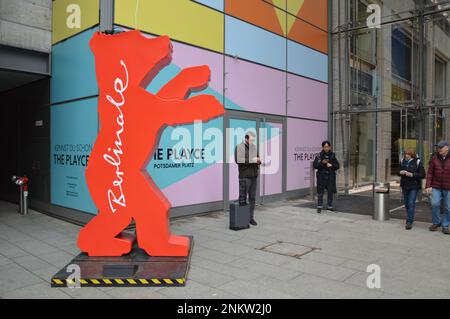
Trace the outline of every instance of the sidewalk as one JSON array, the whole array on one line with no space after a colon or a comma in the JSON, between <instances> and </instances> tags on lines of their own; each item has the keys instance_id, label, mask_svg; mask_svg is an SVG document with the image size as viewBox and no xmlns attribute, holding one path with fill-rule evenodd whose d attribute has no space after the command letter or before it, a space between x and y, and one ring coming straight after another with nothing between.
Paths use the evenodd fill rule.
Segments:
<instances>
[{"instance_id":1,"label":"sidewalk","mask_svg":"<svg viewBox=\"0 0 450 319\"><path fill-rule=\"evenodd\" d=\"M438 232L429 232L427 223L417 223L412 231L404 231L404 221L392 220L383 223L372 221L370 216L326 212L318 216L314 209L296 207L302 200L271 203L257 208L256 216L259 226L237 232L228 230L228 215L223 212L177 220L171 223L172 232L180 234L193 234L195 243L187 285L183 288L166 287L146 288L84 288L78 289L50 288L50 277L80 252L75 245L79 227L33 211L27 217L16 214L17 206L0 201L0 298L7 298L450 298L450 237ZM366 287L367 266L374 263L381 267L381 289L370 289Z\"/></svg>"}]
</instances>

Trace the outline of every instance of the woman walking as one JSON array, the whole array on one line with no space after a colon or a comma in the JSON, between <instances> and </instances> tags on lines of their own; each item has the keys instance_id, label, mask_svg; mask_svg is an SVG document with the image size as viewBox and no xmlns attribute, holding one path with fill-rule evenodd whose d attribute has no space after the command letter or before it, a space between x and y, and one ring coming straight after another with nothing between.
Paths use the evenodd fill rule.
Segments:
<instances>
[{"instance_id":1,"label":"woman walking","mask_svg":"<svg viewBox=\"0 0 450 319\"><path fill-rule=\"evenodd\" d=\"M407 216L405 228L408 230L412 229L412 226L414 221L416 201L417 195L422 186L421 180L425 177L425 172L424 167L421 161L417 157L415 151L409 149L405 151L404 156L400 164L400 169L399 174L401 177L400 185L403 193L405 206L407 212Z\"/></svg>"},{"instance_id":2,"label":"woman walking","mask_svg":"<svg viewBox=\"0 0 450 319\"><path fill-rule=\"evenodd\" d=\"M336 181L336 172L339 168L339 163L336 157L335 153L332 152L331 147L331 143L328 141L324 141L322 144L322 150L316 157L314 161L313 166L317 171L317 188L318 198L317 213L321 213L323 206L323 198L325 190L327 190L327 208L329 211L333 211L333 195L337 192Z\"/></svg>"}]
</instances>

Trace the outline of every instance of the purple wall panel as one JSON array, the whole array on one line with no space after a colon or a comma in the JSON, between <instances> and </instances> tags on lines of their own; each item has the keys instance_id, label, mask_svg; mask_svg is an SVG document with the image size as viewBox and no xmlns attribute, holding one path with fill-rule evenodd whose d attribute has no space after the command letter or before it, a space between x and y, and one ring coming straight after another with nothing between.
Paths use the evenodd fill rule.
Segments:
<instances>
[{"instance_id":1,"label":"purple wall panel","mask_svg":"<svg viewBox=\"0 0 450 319\"><path fill-rule=\"evenodd\" d=\"M327 133L327 123L323 122L311 121L299 119L288 118L287 123L287 159L287 190L294 190L308 188L310 181L310 162L314 160L315 154L320 153L322 141L326 139Z\"/></svg>"},{"instance_id":2,"label":"purple wall panel","mask_svg":"<svg viewBox=\"0 0 450 319\"><path fill-rule=\"evenodd\" d=\"M223 163L216 163L191 175L183 179L178 182L167 187L162 190L171 203L172 207L176 207L181 206L218 201L223 199Z\"/></svg>"},{"instance_id":3,"label":"purple wall panel","mask_svg":"<svg viewBox=\"0 0 450 319\"><path fill-rule=\"evenodd\" d=\"M195 66L208 65L211 71L211 78L208 87L220 94L223 94L223 55L215 53L209 51L173 41L172 40L173 49L172 62L182 69Z\"/></svg>"},{"instance_id":4,"label":"purple wall panel","mask_svg":"<svg viewBox=\"0 0 450 319\"><path fill-rule=\"evenodd\" d=\"M328 100L328 85L320 82L315 81L295 75L289 74L288 77L288 99L287 108L288 116L307 118L322 120L327 120Z\"/></svg>"},{"instance_id":5,"label":"purple wall panel","mask_svg":"<svg viewBox=\"0 0 450 319\"><path fill-rule=\"evenodd\" d=\"M286 73L252 63L229 57L225 57L225 66L226 76L225 81L226 93L225 91L226 98L238 105L244 110L249 111L281 115L285 115L286 103ZM230 108L230 105L225 106Z\"/></svg>"},{"instance_id":6,"label":"purple wall panel","mask_svg":"<svg viewBox=\"0 0 450 319\"><path fill-rule=\"evenodd\" d=\"M269 195L282 193L282 176L283 154L282 155L283 128L282 124L269 122L267 124L272 128L279 129L279 134L261 143L260 148L261 155L264 162L268 162L268 159L265 159L266 155L270 157L270 164L262 165L260 170L261 174L260 183L260 195ZM277 150L273 148L277 146Z\"/></svg>"}]
</instances>

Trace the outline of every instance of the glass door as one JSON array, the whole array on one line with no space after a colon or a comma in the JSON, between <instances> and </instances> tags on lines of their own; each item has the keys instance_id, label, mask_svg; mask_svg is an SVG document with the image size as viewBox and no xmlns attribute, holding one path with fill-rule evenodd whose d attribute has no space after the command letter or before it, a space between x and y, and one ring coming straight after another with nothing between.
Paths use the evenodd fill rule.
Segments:
<instances>
[{"instance_id":1,"label":"glass door","mask_svg":"<svg viewBox=\"0 0 450 319\"><path fill-rule=\"evenodd\" d=\"M256 203L262 204L266 199L279 197L283 192L285 188L284 184L283 145L283 128L284 126L282 118L259 115L255 113L249 114L244 114L240 112L230 112L225 118L225 125L226 129L225 138L225 157L226 165L224 165L224 207L226 211L229 206L229 202L238 200L239 192L238 167L234 158L234 152L237 145L243 142L247 133L252 132L256 134L256 138L255 143L262 162L260 168L256 198Z\"/></svg>"},{"instance_id":2,"label":"glass door","mask_svg":"<svg viewBox=\"0 0 450 319\"><path fill-rule=\"evenodd\" d=\"M256 140L255 142L257 146L259 138L257 128L258 123L257 120L254 120L242 118L230 118L228 122L227 130L226 135L227 139L226 143L227 147L226 155L227 154L228 179L228 187L223 187L228 189L228 195L226 198L230 201L234 201L238 199L239 193L238 166L235 162L234 153L236 146L244 141L245 136L248 132L252 132L256 134Z\"/></svg>"},{"instance_id":3,"label":"glass door","mask_svg":"<svg viewBox=\"0 0 450 319\"><path fill-rule=\"evenodd\" d=\"M260 123L259 136L260 136L259 143L260 155L263 163L262 163L260 171L260 191L261 201L262 203L267 196L273 197L283 192L283 138L283 122L267 121L264 117Z\"/></svg>"}]
</instances>

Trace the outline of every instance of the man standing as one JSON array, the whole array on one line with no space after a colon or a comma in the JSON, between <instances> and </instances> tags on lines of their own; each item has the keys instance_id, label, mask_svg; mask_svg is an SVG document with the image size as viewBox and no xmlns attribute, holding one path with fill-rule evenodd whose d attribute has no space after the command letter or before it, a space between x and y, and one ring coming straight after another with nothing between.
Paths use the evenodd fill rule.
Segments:
<instances>
[{"instance_id":1,"label":"man standing","mask_svg":"<svg viewBox=\"0 0 450 319\"><path fill-rule=\"evenodd\" d=\"M322 150L316 157L313 163L313 167L317 170L317 188L318 198L317 213L320 214L323 208L323 198L325 190L327 190L327 209L330 211L334 211L333 206L333 195L337 192L336 181L336 172L340 166L338 161L334 152L332 152L331 143L328 141L324 141L322 144Z\"/></svg>"},{"instance_id":2,"label":"man standing","mask_svg":"<svg viewBox=\"0 0 450 319\"><path fill-rule=\"evenodd\" d=\"M449 229L450 221L450 164L449 143L446 141L442 141L437 144L438 151L431 159L429 165L426 184L426 190L427 194L432 194L432 198L431 202L432 208L432 225L429 227L430 231L436 231L442 225L442 232L448 236L450 233ZM444 204L444 216L441 222L440 213L441 200Z\"/></svg>"},{"instance_id":3,"label":"man standing","mask_svg":"<svg viewBox=\"0 0 450 319\"><path fill-rule=\"evenodd\" d=\"M254 142L256 138L256 134L252 131L248 131L245 136L245 140L235 148L235 161L238 165L239 177L239 205L247 205L247 196L248 196L250 207L250 225L256 226L257 224L254 218L255 199L256 195L257 179L259 172L259 166L261 163L257 150L257 148Z\"/></svg>"}]
</instances>

